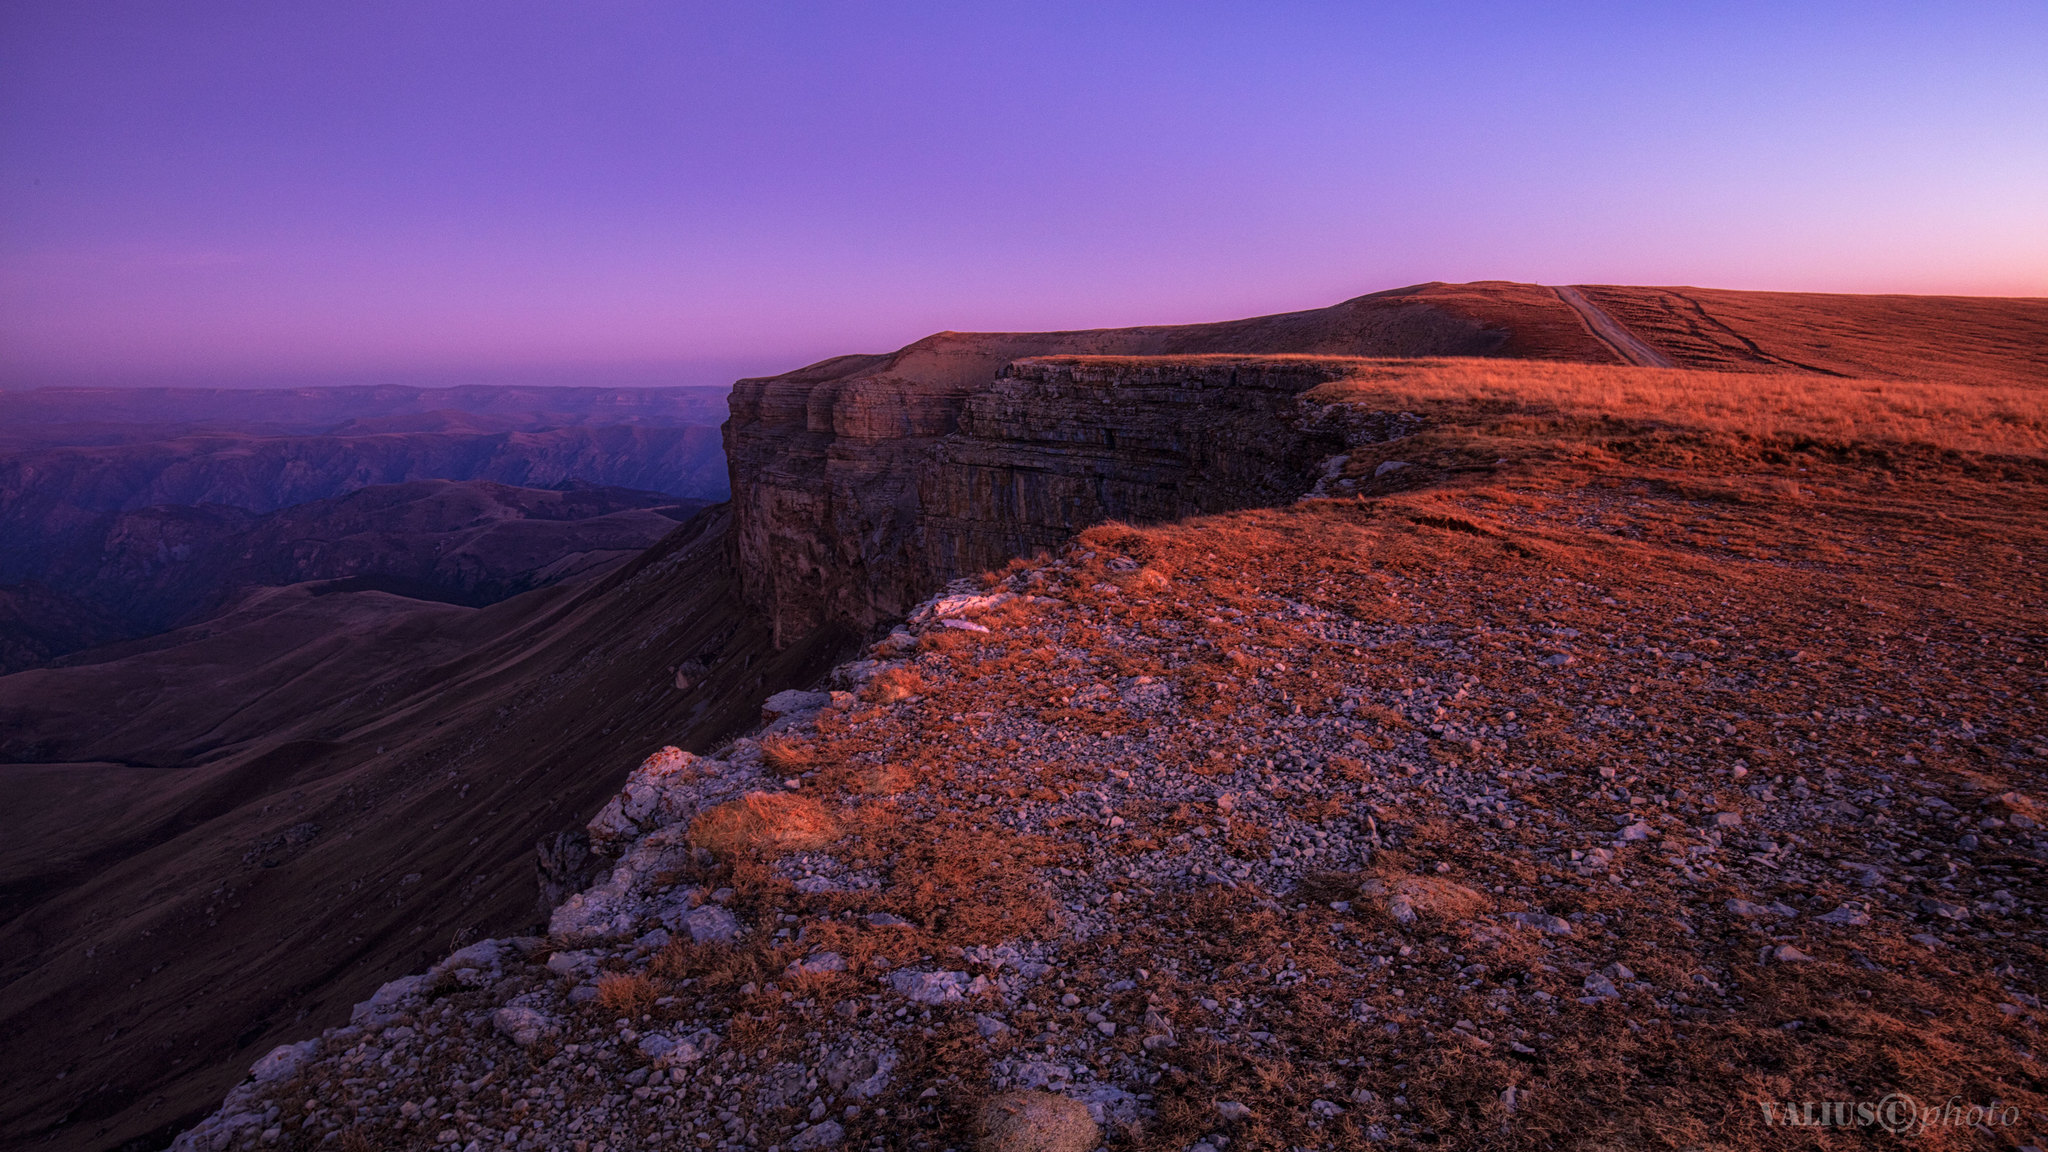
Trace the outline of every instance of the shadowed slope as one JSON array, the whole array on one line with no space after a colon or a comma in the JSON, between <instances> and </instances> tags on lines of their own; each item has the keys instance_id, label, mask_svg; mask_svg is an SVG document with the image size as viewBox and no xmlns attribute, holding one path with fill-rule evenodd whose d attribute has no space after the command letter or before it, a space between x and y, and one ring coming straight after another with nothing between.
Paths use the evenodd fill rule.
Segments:
<instances>
[{"instance_id":1,"label":"shadowed slope","mask_svg":"<svg viewBox=\"0 0 2048 1152\"><path fill-rule=\"evenodd\" d=\"M237 1080L252 1055L315 1019L334 1021L379 983L470 935L524 931L535 917L531 848L538 835L580 823L618 780L608 768L666 742L700 746L754 717L760 695L814 676L835 650L831 634L771 654L766 629L739 610L721 544L725 513L713 509L596 586L556 585L481 610L303 586L265 591L230 615L107 663L0 677L0 759L39 761L0 768L13 802L0 817L0 888L7 900L0 945L0 1068L7 1143L71 1149L108 1148L153 1131L158 1143ZM686 691L675 687L678 664L702 666Z\"/></svg>"},{"instance_id":2,"label":"shadowed slope","mask_svg":"<svg viewBox=\"0 0 2048 1152\"><path fill-rule=\"evenodd\" d=\"M205 618L251 588L346 578L369 579L385 590L419 598L481 606L547 583L621 563L657 542L705 502L624 489L537 490L477 481L426 480L364 489L259 516L221 505L149 507L104 517L96 539L41 557L24 541L14 559L34 581L80 608L51 623L27 617L0 618L0 672L17 670L99 643L148 635Z\"/></svg>"}]
</instances>

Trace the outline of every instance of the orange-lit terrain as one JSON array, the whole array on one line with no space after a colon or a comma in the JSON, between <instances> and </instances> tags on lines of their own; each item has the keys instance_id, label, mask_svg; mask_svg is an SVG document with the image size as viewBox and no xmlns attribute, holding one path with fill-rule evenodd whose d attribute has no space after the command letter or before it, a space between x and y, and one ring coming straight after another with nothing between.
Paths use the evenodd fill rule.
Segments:
<instances>
[{"instance_id":1,"label":"orange-lit terrain","mask_svg":"<svg viewBox=\"0 0 2048 1152\"><path fill-rule=\"evenodd\" d=\"M319 997L275 987L260 1021L208 999L248 970L233 949L190 926L150 925L208 957L202 971L121 969L110 991L174 978L179 1000L255 1033L199 1071L159 1072L195 1120L260 1056L266 1061L180 1148L985 1148L1855 1148L1895 1139L1877 1128L1786 1128L1762 1108L1805 1101L1997 1102L1997 1127L1935 1126L1910 1138L1928 1149L2027 1145L2048 1131L2039 1001L2048 890L2048 724L2043 723L2048 376L2026 356L2048 305L1926 301L1912 331L1962 333L1924 376L1883 353L1859 302L1698 294L1773 360L1729 371L1629 367L1546 288L1444 285L1303 314L1182 330L945 336L741 386L727 436L735 498L618 575L455 613L417 640L378 633L377 660L431 640L436 668L372 700L348 664L295 672L351 694L298 731L298 761L238 762L291 811L201 811L147 848L191 886L222 858L313 820L320 837L235 866L238 930L311 913L327 935L263 927L268 958L302 973L366 911L380 934L339 947ZM94 903L50 896L8 926L133 955L149 917L141 857L94 872ZM518 869L534 836L584 824L602 863L541 928ZM0 678L0 707L53 743L83 706L80 666ZM81 1006L98 970L43 952L64 1015L112 1027L125 1004ZM1582 289L1681 366L1711 355L1618 304L1665 290ZM178 646L111 663L138 702L179 711L151 678ZM138 1025L181 1045L208 1033L156 999ZM63 759L115 769L119 731ZM1067 1143L1010 1144L1021 1115ZM435 844L429 815L489 845ZM114 1076L89 1041L74 1041L75 1066ZM94 1147L83 1126L49 1125L64 1147ZM567 788L576 811L539 811Z\"/></svg>"},{"instance_id":2,"label":"orange-lit terrain","mask_svg":"<svg viewBox=\"0 0 2048 1152\"><path fill-rule=\"evenodd\" d=\"M2048 319L2040 300L1988 298L1745 292L1691 288L1604 286L1582 286L1585 296L1681 366L1743 372L1801 371L1843 377L2040 386L2048 367Z\"/></svg>"}]
</instances>

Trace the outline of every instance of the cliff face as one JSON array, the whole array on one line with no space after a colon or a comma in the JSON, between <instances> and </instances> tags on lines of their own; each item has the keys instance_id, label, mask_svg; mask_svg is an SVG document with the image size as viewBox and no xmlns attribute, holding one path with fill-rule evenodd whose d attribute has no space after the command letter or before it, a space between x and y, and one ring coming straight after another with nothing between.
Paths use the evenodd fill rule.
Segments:
<instances>
[{"instance_id":1,"label":"cliff face","mask_svg":"<svg viewBox=\"0 0 2048 1152\"><path fill-rule=\"evenodd\" d=\"M1515 356L1609 362L1613 357L1548 289L1519 284L1429 285L1368 295L1323 309L1211 324L1043 333L940 333L889 355L840 357L783 376L744 380L735 385L724 443L735 483L733 544L747 602L767 612L782 643L827 620L866 629L907 609L936 584L1058 539L1102 516L1150 519L1264 501L1276 492L1262 479L1276 462L1298 463L1313 446L1291 429L1291 396L1321 380L1307 363L1234 377L1229 369L1177 367L1170 385L1134 365L1018 364L1042 357L1359 356Z\"/></svg>"},{"instance_id":2,"label":"cliff face","mask_svg":"<svg viewBox=\"0 0 2048 1152\"><path fill-rule=\"evenodd\" d=\"M1342 440L1332 426L1311 422L1295 397L1342 372L1345 362L1312 358L1252 361L1233 357L1157 360L1085 357L1021 361L1005 368L992 387L966 400L956 435L942 439L920 469L914 545L901 554L916 569L876 583L896 596L895 603L876 598L885 615L903 596L1063 543L1077 528L1110 520L1152 522L1281 502L1300 496L1319 461L1341 450Z\"/></svg>"},{"instance_id":3,"label":"cliff face","mask_svg":"<svg viewBox=\"0 0 2048 1152\"><path fill-rule=\"evenodd\" d=\"M1079 527L1111 519L1149 521L1273 502L1299 494L1315 461L1337 449L1334 435L1302 426L1293 398L1332 377L1327 361L1133 360L1113 356L1023 360L1004 366L989 387L962 397L936 396L911 406L903 390L838 397L857 422L883 411L899 426L926 432L884 440L855 433L811 446L807 459L787 461L775 484L742 494L735 542L748 599L772 619L779 642L833 621L864 630L903 613L937 586L1063 541Z\"/></svg>"}]
</instances>

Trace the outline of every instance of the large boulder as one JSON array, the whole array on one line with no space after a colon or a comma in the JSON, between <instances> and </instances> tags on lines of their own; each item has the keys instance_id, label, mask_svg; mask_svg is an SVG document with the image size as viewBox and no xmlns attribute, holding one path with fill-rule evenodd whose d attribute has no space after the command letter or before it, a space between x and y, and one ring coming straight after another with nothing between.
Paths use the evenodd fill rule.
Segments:
<instances>
[{"instance_id":1,"label":"large boulder","mask_svg":"<svg viewBox=\"0 0 2048 1152\"><path fill-rule=\"evenodd\" d=\"M586 827L592 845L602 850L654 828L689 818L695 805L686 785L703 775L724 767L669 745L650 756L630 774L624 787Z\"/></svg>"}]
</instances>

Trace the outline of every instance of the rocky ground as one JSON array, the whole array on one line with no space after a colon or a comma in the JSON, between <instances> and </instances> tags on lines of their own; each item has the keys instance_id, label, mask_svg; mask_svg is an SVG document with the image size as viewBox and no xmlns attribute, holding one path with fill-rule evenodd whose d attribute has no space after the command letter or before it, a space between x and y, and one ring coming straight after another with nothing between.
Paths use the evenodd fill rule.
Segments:
<instances>
[{"instance_id":1,"label":"rocky ground","mask_svg":"<svg viewBox=\"0 0 2048 1152\"><path fill-rule=\"evenodd\" d=\"M2041 464L1919 449L1770 443L1610 425L1471 424L1424 412L1399 440L1356 447L1301 504L1140 529L1111 525L930 602L816 692L777 696L763 729L704 758L659 751L590 826L610 877L558 909L548 937L483 942L382 991L345 1027L274 1053L179 1148L725 1149L926 1148L1801 1148L1888 1144L1902 1125L1927 1149L2030 1146L2048 1126L2039 1032L2045 882ZM1803 1103L1848 1102L1845 1124L1788 1124ZM1855 1103L1891 1107L1859 1124Z\"/></svg>"}]
</instances>

